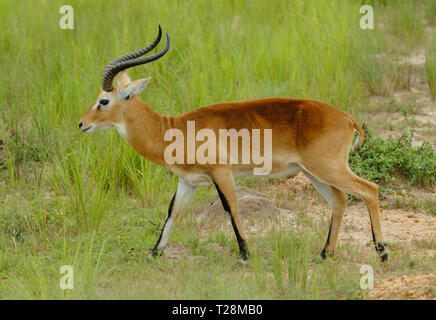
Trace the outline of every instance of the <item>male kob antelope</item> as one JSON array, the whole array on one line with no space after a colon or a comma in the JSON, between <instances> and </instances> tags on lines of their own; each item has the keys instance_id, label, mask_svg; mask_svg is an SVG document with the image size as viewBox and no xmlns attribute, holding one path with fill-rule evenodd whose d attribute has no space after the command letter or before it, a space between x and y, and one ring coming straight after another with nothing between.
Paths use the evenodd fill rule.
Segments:
<instances>
[{"instance_id":1,"label":"male kob antelope","mask_svg":"<svg viewBox=\"0 0 436 320\"><path fill-rule=\"evenodd\" d=\"M150 56L141 57L157 46L163 34L159 25L159 33L154 42L145 48L122 56L110 62L105 68L102 81L102 89L97 99L81 118L79 127L84 133L115 127L121 136L140 154L151 161L172 171L179 177L178 187L170 204L167 218L159 239L151 252L153 256L161 254L167 242L174 222L199 185L214 183L225 210L229 213L238 244L242 260L246 262L249 252L239 217L234 182L235 177L252 175L257 166L252 160L239 163L233 158L227 163L228 146L210 140L201 145L196 142L222 135L222 130L228 134L225 138L238 142L242 132L253 131L253 139L243 148L264 154L264 159L268 158L267 148L272 151L269 157L271 164L267 177L289 177L302 171L327 201L332 209L330 228L325 246L321 253L322 259L334 253L341 223L347 203L346 192L360 198L366 203L369 213L375 247L382 261L386 261L388 257L383 239L379 215L378 188L376 184L367 181L353 174L348 166L349 151L355 131L359 135L352 149L358 150L363 141L363 132L354 119L344 112L320 101L285 98L270 98L238 102L228 102L205 106L177 116L162 116L151 109L138 95L149 83L150 77L131 82L126 69L159 59L168 51L170 44L168 34L165 49ZM173 136L177 138L177 132L187 137L190 123L205 134L196 137L194 144L182 145L180 161L167 161L166 152ZM272 140L265 146L254 143L255 132L262 140L268 131ZM192 162L193 154L201 152L200 148L207 149L206 161ZM113 87L113 79L119 73L119 86ZM243 151L238 148L236 158L244 157Z\"/></svg>"}]
</instances>

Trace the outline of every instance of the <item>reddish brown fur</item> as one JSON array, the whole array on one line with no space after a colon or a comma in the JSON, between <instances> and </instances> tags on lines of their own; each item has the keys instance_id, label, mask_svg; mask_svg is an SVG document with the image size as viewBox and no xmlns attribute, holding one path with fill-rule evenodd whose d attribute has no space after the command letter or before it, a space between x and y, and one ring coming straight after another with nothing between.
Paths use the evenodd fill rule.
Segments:
<instances>
[{"instance_id":1,"label":"reddish brown fur","mask_svg":"<svg viewBox=\"0 0 436 320\"><path fill-rule=\"evenodd\" d=\"M203 179L216 183L228 201L231 213L236 225L234 230L244 238L239 219L236 198L234 191L233 178L242 172L249 172L255 165L203 164L167 164L164 158L164 151L169 142L164 142L164 133L171 128L180 129L186 135L187 121L194 120L197 130L204 128L212 129L218 138L218 129L272 129L273 174L283 172L290 164L304 171L332 206L332 220L331 233L325 249L326 252L333 252L335 247L340 224L346 205L344 192L351 193L362 198L367 204L372 222L375 242L379 244L383 243L379 212L377 186L354 175L348 168L348 156L355 129L363 139L363 131L352 117L330 105L318 101L286 98L270 98L236 102L220 103L201 107L177 116L163 116L156 113L136 95L125 101L116 101L110 110L94 110L90 108L81 119L85 127L91 124L102 126L122 122L126 130L126 140L138 153L159 165L166 167L193 185ZM112 98L116 97L116 88L112 93ZM130 85L124 82L119 88ZM177 204L178 211L184 207ZM185 161L187 151L185 146ZM384 255L384 249L379 251ZM196 147L202 144L197 142ZM178 213L174 212L175 219Z\"/></svg>"}]
</instances>

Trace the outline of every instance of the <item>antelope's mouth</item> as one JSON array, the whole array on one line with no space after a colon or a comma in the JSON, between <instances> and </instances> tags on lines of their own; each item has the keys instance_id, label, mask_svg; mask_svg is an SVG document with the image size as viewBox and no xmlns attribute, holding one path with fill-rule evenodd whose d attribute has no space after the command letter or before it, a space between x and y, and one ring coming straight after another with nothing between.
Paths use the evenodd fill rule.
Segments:
<instances>
[{"instance_id":1,"label":"antelope's mouth","mask_svg":"<svg viewBox=\"0 0 436 320\"><path fill-rule=\"evenodd\" d=\"M89 131L92 127L93 129L93 125L91 125L85 128L81 128L82 133L83 132L86 132Z\"/></svg>"}]
</instances>

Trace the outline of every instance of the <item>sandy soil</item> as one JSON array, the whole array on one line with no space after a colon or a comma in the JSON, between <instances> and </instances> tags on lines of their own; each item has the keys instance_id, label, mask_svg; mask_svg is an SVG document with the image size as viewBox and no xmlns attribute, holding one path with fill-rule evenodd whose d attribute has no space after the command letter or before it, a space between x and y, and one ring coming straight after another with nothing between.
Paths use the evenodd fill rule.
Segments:
<instances>
[{"instance_id":1,"label":"sandy soil","mask_svg":"<svg viewBox=\"0 0 436 320\"><path fill-rule=\"evenodd\" d=\"M373 290L369 290L367 298L379 300L394 299L396 300L401 299L436 300L436 275L432 274L430 275L406 275L399 277L391 277L382 281L375 286Z\"/></svg>"}]
</instances>

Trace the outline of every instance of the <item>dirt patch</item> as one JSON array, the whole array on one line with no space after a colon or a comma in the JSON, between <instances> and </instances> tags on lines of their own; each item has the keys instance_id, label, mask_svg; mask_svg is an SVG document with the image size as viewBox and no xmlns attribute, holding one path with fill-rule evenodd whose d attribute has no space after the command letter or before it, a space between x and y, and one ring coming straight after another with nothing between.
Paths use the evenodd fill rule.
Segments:
<instances>
[{"instance_id":1,"label":"dirt patch","mask_svg":"<svg viewBox=\"0 0 436 320\"><path fill-rule=\"evenodd\" d=\"M436 125L436 111L426 110L425 110L423 115L415 115L415 119L425 124L428 124L432 126Z\"/></svg>"},{"instance_id":2,"label":"dirt patch","mask_svg":"<svg viewBox=\"0 0 436 320\"><path fill-rule=\"evenodd\" d=\"M431 274L429 275L404 275L400 277L390 277L380 282L371 290L369 290L367 298L370 299L382 300L391 299L396 300L400 299L415 300L420 300L425 299L436 300L436 275Z\"/></svg>"},{"instance_id":3,"label":"dirt patch","mask_svg":"<svg viewBox=\"0 0 436 320\"><path fill-rule=\"evenodd\" d=\"M423 213L419 213L412 211L407 211L403 209L393 209L385 210L381 209L380 214L385 239L388 243L391 241L409 244L414 241L427 240L436 237L436 217ZM367 207L362 203L358 203L347 208L343 221L343 226L338 239L346 241L351 240L365 245L371 241L371 229Z\"/></svg>"}]
</instances>

